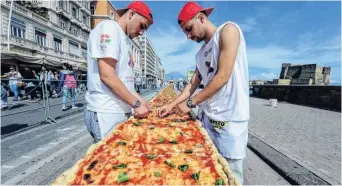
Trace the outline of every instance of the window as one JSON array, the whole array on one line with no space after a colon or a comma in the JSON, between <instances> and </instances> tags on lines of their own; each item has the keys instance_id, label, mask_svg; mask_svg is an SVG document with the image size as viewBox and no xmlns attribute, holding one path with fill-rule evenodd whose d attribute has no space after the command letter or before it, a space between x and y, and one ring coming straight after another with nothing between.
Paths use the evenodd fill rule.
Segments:
<instances>
[{"instance_id":1,"label":"window","mask_svg":"<svg viewBox=\"0 0 342 186\"><path fill-rule=\"evenodd\" d=\"M114 21L114 14L111 10L110 15L110 19L111 17Z\"/></svg>"},{"instance_id":2,"label":"window","mask_svg":"<svg viewBox=\"0 0 342 186\"><path fill-rule=\"evenodd\" d=\"M82 57L86 59L87 59L87 47L83 46L81 46Z\"/></svg>"},{"instance_id":3,"label":"window","mask_svg":"<svg viewBox=\"0 0 342 186\"><path fill-rule=\"evenodd\" d=\"M90 7L91 13L91 15L94 15L95 13L95 5L91 5Z\"/></svg>"},{"instance_id":4,"label":"window","mask_svg":"<svg viewBox=\"0 0 342 186\"><path fill-rule=\"evenodd\" d=\"M87 18L84 14L83 19L83 23L87 25Z\"/></svg>"},{"instance_id":5,"label":"window","mask_svg":"<svg viewBox=\"0 0 342 186\"><path fill-rule=\"evenodd\" d=\"M73 30L73 33L76 35L78 35L78 31L75 27Z\"/></svg>"},{"instance_id":6,"label":"window","mask_svg":"<svg viewBox=\"0 0 342 186\"><path fill-rule=\"evenodd\" d=\"M22 38L25 38L26 28L25 22L22 21L12 17L11 20L11 35L14 36Z\"/></svg>"},{"instance_id":7,"label":"window","mask_svg":"<svg viewBox=\"0 0 342 186\"><path fill-rule=\"evenodd\" d=\"M54 49L58 51L61 51L62 41L60 37L54 36Z\"/></svg>"},{"instance_id":8,"label":"window","mask_svg":"<svg viewBox=\"0 0 342 186\"><path fill-rule=\"evenodd\" d=\"M65 28L66 26L65 27L65 22L61 20L60 21L60 26L61 28Z\"/></svg>"},{"instance_id":9,"label":"window","mask_svg":"<svg viewBox=\"0 0 342 186\"><path fill-rule=\"evenodd\" d=\"M77 45L77 43L73 41L69 41L69 53L76 55L80 54L79 53L78 43Z\"/></svg>"},{"instance_id":10,"label":"window","mask_svg":"<svg viewBox=\"0 0 342 186\"><path fill-rule=\"evenodd\" d=\"M38 45L42 46L46 46L46 34L45 32L41 30L36 28L35 33L35 38Z\"/></svg>"},{"instance_id":11,"label":"window","mask_svg":"<svg viewBox=\"0 0 342 186\"><path fill-rule=\"evenodd\" d=\"M75 7L73 7L72 10L72 14L74 18L79 18L77 16L77 12Z\"/></svg>"},{"instance_id":12,"label":"window","mask_svg":"<svg viewBox=\"0 0 342 186\"><path fill-rule=\"evenodd\" d=\"M60 0L59 3L59 8L64 9L64 4L63 0Z\"/></svg>"}]
</instances>

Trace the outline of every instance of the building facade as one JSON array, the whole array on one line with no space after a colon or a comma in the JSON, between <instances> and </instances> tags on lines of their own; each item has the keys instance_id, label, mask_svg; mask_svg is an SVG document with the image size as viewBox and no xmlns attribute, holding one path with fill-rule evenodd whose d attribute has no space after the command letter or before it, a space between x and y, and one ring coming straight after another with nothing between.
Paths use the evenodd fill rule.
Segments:
<instances>
[{"instance_id":1,"label":"building facade","mask_svg":"<svg viewBox=\"0 0 342 186\"><path fill-rule=\"evenodd\" d=\"M279 80L284 79L289 79L289 81L285 81L290 84L313 85L329 85L330 83L330 75L331 67L322 67L316 64L293 65L291 63L283 63L282 65L281 72L279 78Z\"/></svg>"},{"instance_id":2,"label":"building facade","mask_svg":"<svg viewBox=\"0 0 342 186\"><path fill-rule=\"evenodd\" d=\"M141 44L141 48L142 60L141 62L142 66L142 76L146 78L147 83L150 84L156 80L159 76L158 77L158 72L160 68L158 67L160 63L161 65L160 59L157 55L151 41L150 40L147 35L143 35L145 36L139 36L139 40Z\"/></svg>"},{"instance_id":3,"label":"building facade","mask_svg":"<svg viewBox=\"0 0 342 186\"><path fill-rule=\"evenodd\" d=\"M11 1L1 1L1 56L2 70L6 73L8 65L12 65L16 66L18 70L23 66L39 66L44 63L52 68L56 68L61 67L64 62L84 68L86 66L87 44L88 37L91 30L90 25L90 19L91 15L90 8L90 1L84 1L71 0L67 1L57 0L42 1L33 0L31 1L13 1L13 5L11 19L9 15L11 5ZM9 38L9 42L7 41L8 27L10 27ZM7 49L8 42L10 50ZM10 18L10 26L8 23Z\"/></svg>"},{"instance_id":4,"label":"building facade","mask_svg":"<svg viewBox=\"0 0 342 186\"><path fill-rule=\"evenodd\" d=\"M116 11L116 9L114 5L109 1L105 0L94 0L90 2L90 7L92 16L91 23L91 28L94 28L100 21L108 19L117 20L117 19L119 16Z\"/></svg>"}]
</instances>

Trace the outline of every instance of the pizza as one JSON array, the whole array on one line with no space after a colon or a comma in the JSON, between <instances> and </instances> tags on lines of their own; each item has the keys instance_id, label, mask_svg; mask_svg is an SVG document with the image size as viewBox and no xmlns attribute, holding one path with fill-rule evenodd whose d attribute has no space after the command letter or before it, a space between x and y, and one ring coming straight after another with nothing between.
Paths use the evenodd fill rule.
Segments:
<instances>
[{"instance_id":1,"label":"pizza","mask_svg":"<svg viewBox=\"0 0 342 186\"><path fill-rule=\"evenodd\" d=\"M210 139L208 135L197 120L192 120L190 116L177 114L177 110L163 119L156 116L156 108L172 100L176 95L171 85L161 91L151 102L152 112L146 119L140 119L132 117L116 126L114 131L107 137L98 143L91 146L84 157L80 160L71 168L65 172L55 180L53 184L60 185L153 185L237 185L239 184L233 176L229 168L227 161L220 155Z\"/></svg>"}]
</instances>

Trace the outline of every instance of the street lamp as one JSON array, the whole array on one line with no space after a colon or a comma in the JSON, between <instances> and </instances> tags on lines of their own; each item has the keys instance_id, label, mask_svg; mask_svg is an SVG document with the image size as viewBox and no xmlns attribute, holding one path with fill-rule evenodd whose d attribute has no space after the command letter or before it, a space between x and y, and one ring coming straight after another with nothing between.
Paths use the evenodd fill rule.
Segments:
<instances>
[{"instance_id":1,"label":"street lamp","mask_svg":"<svg viewBox=\"0 0 342 186\"><path fill-rule=\"evenodd\" d=\"M7 43L8 51L10 51L10 38L9 40L10 36L11 22L12 9L13 5L13 0L11 0L11 3L9 15L8 28Z\"/></svg>"}]
</instances>

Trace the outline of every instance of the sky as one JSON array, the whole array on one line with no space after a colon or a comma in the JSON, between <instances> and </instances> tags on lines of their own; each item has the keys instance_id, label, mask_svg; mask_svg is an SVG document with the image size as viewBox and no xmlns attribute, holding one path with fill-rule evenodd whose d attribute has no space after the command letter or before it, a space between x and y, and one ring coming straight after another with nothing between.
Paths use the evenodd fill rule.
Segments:
<instances>
[{"instance_id":1,"label":"sky","mask_svg":"<svg viewBox=\"0 0 342 186\"><path fill-rule=\"evenodd\" d=\"M302 64L311 64L316 63L322 66L328 66L332 68L331 75L331 84L341 84L341 2L328 2L306 1L301 2L293 1L284 2L276 1L254 1L250 2L242 1L197 1L204 8L211 7L215 8L209 18L217 27L225 22L230 21L237 23L241 28L246 41L249 72L249 76L251 80L271 80L279 77L282 62L283 63ZM166 73L177 71L185 75L188 69L195 69L195 55L202 44L187 39L177 23L177 17L181 7L186 3L183 1L147 1L148 6L151 8L154 20L154 23L147 32L148 37L150 38L158 56L160 56L162 64L165 69ZM116 8L122 8L127 6L130 2L128 1L111 1Z\"/></svg>"}]
</instances>

